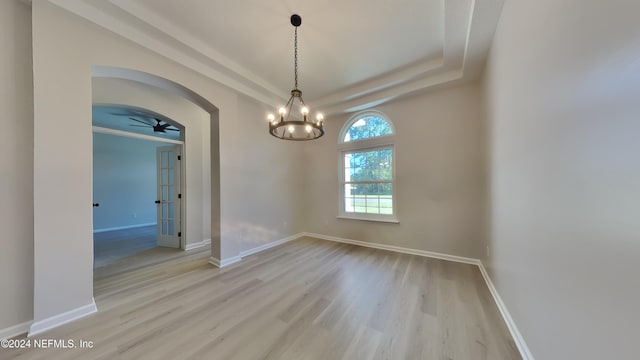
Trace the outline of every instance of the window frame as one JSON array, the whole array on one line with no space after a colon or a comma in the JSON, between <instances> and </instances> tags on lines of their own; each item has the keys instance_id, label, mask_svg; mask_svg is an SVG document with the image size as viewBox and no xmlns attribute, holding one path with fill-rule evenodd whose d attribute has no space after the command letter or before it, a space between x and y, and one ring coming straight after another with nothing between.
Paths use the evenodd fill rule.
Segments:
<instances>
[{"instance_id":1,"label":"window frame","mask_svg":"<svg viewBox=\"0 0 640 360\"><path fill-rule=\"evenodd\" d=\"M387 116L380 111L376 110L369 110L365 111L359 112L352 116L343 126L339 134L338 141L339 145L350 144L355 143L366 142L370 140L385 138L390 137L395 137L396 131L394 124L387 118ZM354 124L361 119L372 116L381 118L387 122L391 126L392 134L383 135L371 138L354 140L346 142L344 140L345 136L353 124Z\"/></svg>"},{"instance_id":2,"label":"window frame","mask_svg":"<svg viewBox=\"0 0 640 360\"><path fill-rule=\"evenodd\" d=\"M397 208L396 167L397 169L395 140L396 130L392 123L385 115L378 111L370 111L359 112L353 116L346 122L342 128L338 142L339 191L338 212L337 218L345 219L371 221L395 223L399 223L397 215ZM374 214L355 212L345 212L345 165L344 161L345 155L349 153L372 151L390 148L392 153L392 178L391 182L392 190L392 214ZM391 126L392 134L384 135L370 138L344 142L344 137L354 123L363 118L370 116L376 116L382 118Z\"/></svg>"}]
</instances>

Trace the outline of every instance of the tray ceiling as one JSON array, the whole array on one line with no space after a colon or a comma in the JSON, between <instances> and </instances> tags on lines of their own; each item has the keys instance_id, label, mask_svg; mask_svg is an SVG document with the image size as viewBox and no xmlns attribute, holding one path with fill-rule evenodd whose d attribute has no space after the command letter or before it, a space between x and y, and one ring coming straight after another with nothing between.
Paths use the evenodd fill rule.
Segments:
<instances>
[{"instance_id":1,"label":"tray ceiling","mask_svg":"<svg viewBox=\"0 0 640 360\"><path fill-rule=\"evenodd\" d=\"M300 85L307 102L330 113L359 110L402 96L445 84L473 79L481 73L504 0L362 0L286 1L243 0L227 1L192 0L48 0L59 6L260 101L275 106L287 97L293 85L293 28L289 22L289 16L294 13L300 14L303 20L299 33Z\"/></svg>"}]
</instances>

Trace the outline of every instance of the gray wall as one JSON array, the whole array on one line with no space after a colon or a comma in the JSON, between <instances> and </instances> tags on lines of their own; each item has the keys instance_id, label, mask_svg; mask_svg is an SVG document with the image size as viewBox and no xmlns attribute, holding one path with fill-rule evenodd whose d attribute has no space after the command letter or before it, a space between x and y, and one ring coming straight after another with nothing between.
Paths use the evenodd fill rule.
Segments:
<instances>
[{"instance_id":1,"label":"gray wall","mask_svg":"<svg viewBox=\"0 0 640 360\"><path fill-rule=\"evenodd\" d=\"M0 258L0 323L0 330L31 320L33 315L33 228L33 106L31 35L31 8L18 0L0 1L0 48L2 52L0 59L0 147L2 155L0 159L0 230L2 228Z\"/></svg>"},{"instance_id":2,"label":"gray wall","mask_svg":"<svg viewBox=\"0 0 640 360\"><path fill-rule=\"evenodd\" d=\"M154 202L157 197L157 180L156 147L161 146L168 146L168 144L107 134L93 133L93 201L101 205L93 210L94 231L114 228L156 223L157 219L157 207Z\"/></svg>"},{"instance_id":3,"label":"gray wall","mask_svg":"<svg viewBox=\"0 0 640 360\"><path fill-rule=\"evenodd\" d=\"M565 1L541 0L537 1L506 1L485 74L490 146L491 221L490 255L485 261L496 286L535 357L539 359L638 359L637 337L640 320L640 273L639 269L640 245L640 60L640 2L624 0L600 1L569 0Z\"/></svg>"},{"instance_id":4,"label":"gray wall","mask_svg":"<svg viewBox=\"0 0 640 360\"><path fill-rule=\"evenodd\" d=\"M222 237L227 240L222 242L222 259L236 255L242 252L304 231L303 222L303 190L299 186L304 162L303 153L299 143L290 141L279 141L268 134L265 114L270 110L245 96L238 96L238 119L226 128L225 149L226 155L221 160L221 174L225 175L221 181L234 181L225 185L222 194Z\"/></svg>"},{"instance_id":5,"label":"gray wall","mask_svg":"<svg viewBox=\"0 0 640 360\"><path fill-rule=\"evenodd\" d=\"M395 127L397 217L400 223L395 224L355 220L337 219L339 194L338 132L351 115L344 115L327 119L327 134L318 140L305 145L306 161L305 178L311 191L306 192L306 228L311 232L344 238L475 258L479 257L482 244L483 224L482 216L485 190L483 161L484 133L480 89L479 84L471 84L415 96L376 107L386 115Z\"/></svg>"}]
</instances>

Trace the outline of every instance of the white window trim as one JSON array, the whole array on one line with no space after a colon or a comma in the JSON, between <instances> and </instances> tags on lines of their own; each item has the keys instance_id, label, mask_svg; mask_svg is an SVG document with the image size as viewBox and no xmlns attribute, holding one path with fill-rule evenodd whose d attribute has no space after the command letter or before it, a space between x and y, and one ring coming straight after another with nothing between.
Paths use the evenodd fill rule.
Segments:
<instances>
[{"instance_id":1,"label":"white window trim","mask_svg":"<svg viewBox=\"0 0 640 360\"><path fill-rule=\"evenodd\" d=\"M366 111L360 112L351 117L343 126L340 132L338 140L338 144L349 144L360 143L392 137L396 134L396 130L393 123L388 119L386 115L379 111L375 110L368 110ZM362 118L369 117L369 116L379 117L385 120L391 127L392 131L392 135L385 135L373 138L357 140L350 141L348 142L344 142L344 137L351 126L356 122Z\"/></svg>"},{"instance_id":2,"label":"white window trim","mask_svg":"<svg viewBox=\"0 0 640 360\"><path fill-rule=\"evenodd\" d=\"M396 171L397 165L396 161L395 130L393 124L385 115L378 111L371 111L371 110L356 114L348 121L345 124L340 132L338 147L339 187L338 215L337 218L342 219L394 223L399 223L397 216L397 200ZM376 150L383 148L392 148L392 200L392 215L344 212L345 172L345 168L344 159L345 153ZM373 138L343 142L344 136L353 123L364 117L372 115L379 116L389 123L393 130L393 134Z\"/></svg>"}]
</instances>

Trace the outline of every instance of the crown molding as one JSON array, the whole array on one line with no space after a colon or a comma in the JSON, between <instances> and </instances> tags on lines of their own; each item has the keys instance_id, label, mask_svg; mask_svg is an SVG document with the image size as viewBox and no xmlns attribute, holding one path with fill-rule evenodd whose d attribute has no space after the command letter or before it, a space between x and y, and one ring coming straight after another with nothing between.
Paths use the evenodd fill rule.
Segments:
<instances>
[{"instance_id":1,"label":"crown molding","mask_svg":"<svg viewBox=\"0 0 640 360\"><path fill-rule=\"evenodd\" d=\"M219 65L244 79L248 79L265 90L272 93L277 94L280 90L256 74L238 64L223 54L199 39L191 35L163 18L156 15L144 7L130 0L108 0L115 6L151 26L157 31L180 42L195 52L212 60Z\"/></svg>"},{"instance_id":2,"label":"crown molding","mask_svg":"<svg viewBox=\"0 0 640 360\"><path fill-rule=\"evenodd\" d=\"M192 70L263 103L275 106L284 100L283 98L268 90L263 88L255 82L240 75L212 60L195 52L178 41L158 32L132 25L120 19L109 13L103 11L84 0L47 0L51 3L69 12L74 14L125 38L147 49L155 52Z\"/></svg>"},{"instance_id":3,"label":"crown molding","mask_svg":"<svg viewBox=\"0 0 640 360\"><path fill-rule=\"evenodd\" d=\"M328 95L308 100L327 114L341 113L361 110L419 92L449 84L474 79L481 73L498 20L504 0L447 0L443 8L444 24L441 55L416 63L337 90ZM235 62L220 52L139 4L129 0L110 0L102 2L83 0L47 0L66 10L109 30L207 77L221 83L238 92L270 106L276 106L284 100L283 96L288 93Z\"/></svg>"}]
</instances>

